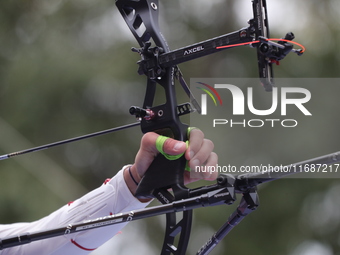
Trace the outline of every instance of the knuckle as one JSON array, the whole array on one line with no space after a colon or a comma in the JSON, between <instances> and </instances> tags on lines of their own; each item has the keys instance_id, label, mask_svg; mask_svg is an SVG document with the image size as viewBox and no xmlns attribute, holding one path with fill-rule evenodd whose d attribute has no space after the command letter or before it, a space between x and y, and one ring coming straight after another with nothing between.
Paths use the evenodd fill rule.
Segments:
<instances>
[{"instance_id":1,"label":"knuckle","mask_svg":"<svg viewBox=\"0 0 340 255\"><path fill-rule=\"evenodd\" d=\"M204 139L204 142L209 148L214 149L214 144L211 140L207 139Z\"/></svg>"}]
</instances>

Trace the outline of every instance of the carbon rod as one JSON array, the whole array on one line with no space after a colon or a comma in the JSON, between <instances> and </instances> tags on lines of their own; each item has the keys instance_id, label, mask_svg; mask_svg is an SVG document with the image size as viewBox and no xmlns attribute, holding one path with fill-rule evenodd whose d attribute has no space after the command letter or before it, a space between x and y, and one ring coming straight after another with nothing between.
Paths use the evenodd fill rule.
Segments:
<instances>
[{"instance_id":1,"label":"carbon rod","mask_svg":"<svg viewBox=\"0 0 340 255\"><path fill-rule=\"evenodd\" d=\"M8 158L16 156L34 152L38 151L43 150L61 145L78 141L110 133L122 130L140 125L140 122L136 122L134 123L133 123L117 127L97 132L68 139L51 143L39 146L32 148L6 154L0 156L0 160L8 159Z\"/></svg>"},{"instance_id":2,"label":"carbon rod","mask_svg":"<svg viewBox=\"0 0 340 255\"><path fill-rule=\"evenodd\" d=\"M303 161L297 163L279 167L278 169L263 171L259 173L253 173L238 175L235 184L235 188L237 192L243 192L260 184L263 183L276 180L281 179L287 176L300 173L305 173L305 174L309 173L308 169L312 166L318 166L329 165L337 163L340 163L340 151L318 157Z\"/></svg>"},{"instance_id":3,"label":"carbon rod","mask_svg":"<svg viewBox=\"0 0 340 255\"><path fill-rule=\"evenodd\" d=\"M221 188L216 191L216 193L219 191L223 193L219 196L214 198L214 195L204 194L198 197L184 199L167 204L141 209L129 211L130 212L119 213L85 221L79 223L69 224L66 226L60 227L53 229L29 233L30 232L7 237L0 239L0 251L8 248L22 245L37 241L59 236L66 235L83 231L87 231L96 228L133 221L173 212L181 212L203 207L224 204L224 199L229 199L229 195Z\"/></svg>"}]
</instances>

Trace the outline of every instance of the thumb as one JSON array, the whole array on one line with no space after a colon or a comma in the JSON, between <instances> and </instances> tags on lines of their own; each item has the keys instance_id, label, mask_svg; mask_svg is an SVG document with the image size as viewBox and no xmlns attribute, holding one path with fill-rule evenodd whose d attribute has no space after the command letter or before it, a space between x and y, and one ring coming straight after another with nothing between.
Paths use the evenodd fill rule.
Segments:
<instances>
[{"instance_id":1,"label":"thumb","mask_svg":"<svg viewBox=\"0 0 340 255\"><path fill-rule=\"evenodd\" d=\"M170 138L166 138L166 139L163 144L162 151L167 154L172 155L177 155L181 154L185 152L187 148L187 146L185 142L180 141Z\"/></svg>"},{"instance_id":2,"label":"thumb","mask_svg":"<svg viewBox=\"0 0 340 255\"><path fill-rule=\"evenodd\" d=\"M145 134L142 138L140 148L136 156L135 161L135 167L139 177L143 176L151 164L154 159L159 153L156 147L156 141L159 135L153 132L150 132ZM165 140L163 146L163 150L166 154L173 155L178 155L186 151L186 142L178 141L174 139L169 138Z\"/></svg>"}]
</instances>

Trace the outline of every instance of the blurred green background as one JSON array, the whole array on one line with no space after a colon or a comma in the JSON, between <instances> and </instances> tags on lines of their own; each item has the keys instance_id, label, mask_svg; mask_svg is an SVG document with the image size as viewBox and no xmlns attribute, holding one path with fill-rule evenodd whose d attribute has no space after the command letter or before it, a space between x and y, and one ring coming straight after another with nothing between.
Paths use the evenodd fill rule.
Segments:
<instances>
[{"instance_id":1,"label":"blurred green background","mask_svg":"<svg viewBox=\"0 0 340 255\"><path fill-rule=\"evenodd\" d=\"M131 52L130 48L138 46L112 0L9 0L0 2L0 154L16 151L133 122L134 118L128 114L129 106L142 104L145 86L145 78L137 74L138 54ZM132 163L139 146L141 133L138 127L129 130L26 155L0 162L1 169L0 222L6 223L37 220L100 185L105 179L114 175L125 164ZM261 206L234 230L211 254L239 254L340 255L340 182L337 178L318 179L295 178L277 181L261 186L259 190ZM292 163L339 150L338 133L340 126L338 115L340 89L335 79L331 86L320 84L318 88L313 87L312 99L308 106L313 114L313 121L307 120L301 122L300 128L287 130L279 128L257 131L239 128L235 129L225 129L225 134L212 138L216 145L216 151L224 160L230 158L231 162L256 164L265 160L274 164ZM338 78L340 34L339 27L340 2L336 0L285 0L267 0L272 37L283 37L288 31L294 31L297 41L305 45L308 51L301 58L291 54L275 70L275 76L280 78ZM184 46L237 30L245 26L252 15L251 0L169 1L161 0L160 5L161 16L160 20L161 28L172 49ZM230 50L183 64L181 68L186 79L201 77L256 77L257 69L255 51L245 47ZM92 254L159 254L164 230L164 216L132 223L123 232ZM188 254L194 254L229 216L235 206L197 209ZM185 94L179 89L179 102L186 102ZM255 89L260 96L265 94L260 87Z\"/></svg>"}]
</instances>

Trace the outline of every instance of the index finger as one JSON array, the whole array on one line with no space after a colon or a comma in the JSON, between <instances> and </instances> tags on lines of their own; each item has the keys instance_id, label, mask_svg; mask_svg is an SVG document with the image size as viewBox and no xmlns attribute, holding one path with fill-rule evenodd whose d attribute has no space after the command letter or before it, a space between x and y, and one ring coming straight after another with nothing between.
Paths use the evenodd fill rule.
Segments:
<instances>
[{"instance_id":1,"label":"index finger","mask_svg":"<svg viewBox=\"0 0 340 255\"><path fill-rule=\"evenodd\" d=\"M201 130L197 128L194 128L190 130L189 137L189 146L185 154L185 158L188 160L192 159L195 154L199 151L202 145L204 138L204 134Z\"/></svg>"}]
</instances>

